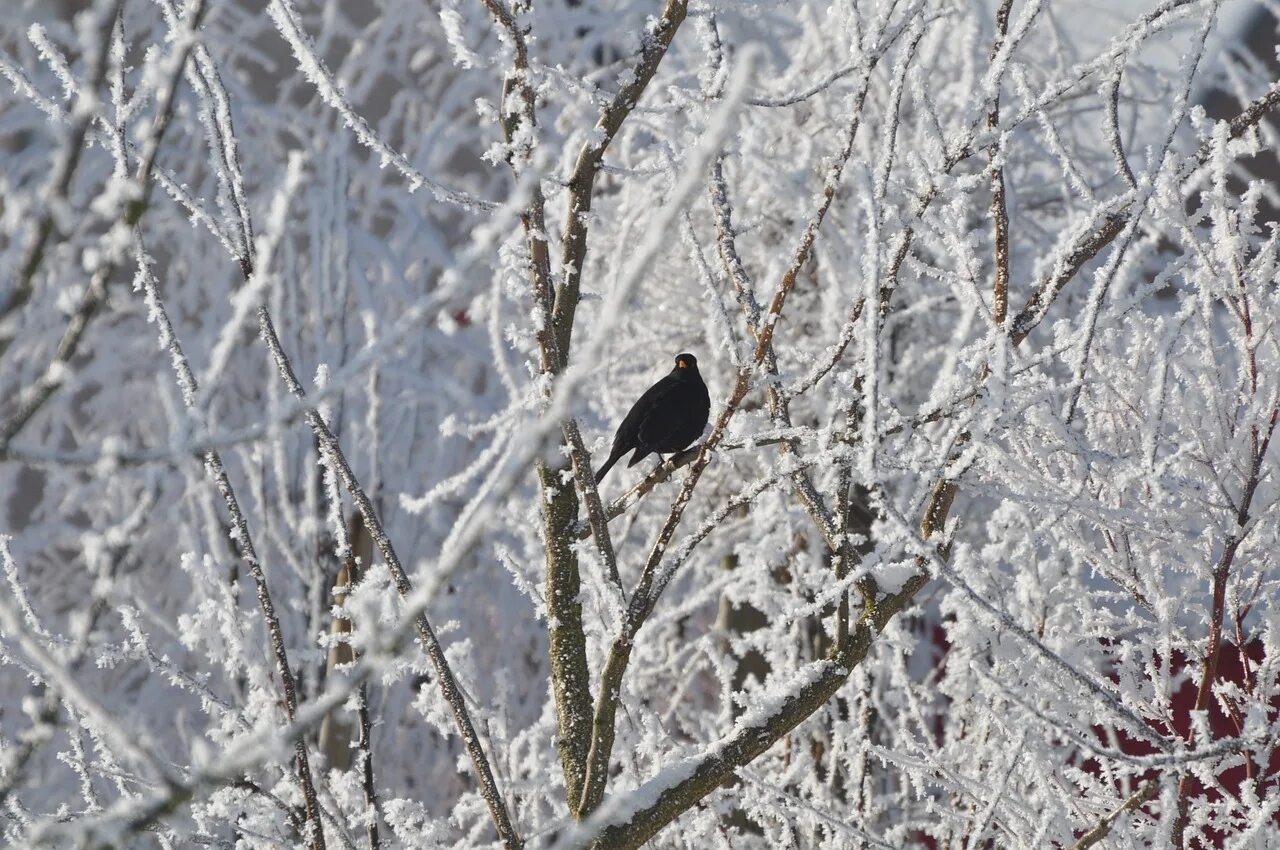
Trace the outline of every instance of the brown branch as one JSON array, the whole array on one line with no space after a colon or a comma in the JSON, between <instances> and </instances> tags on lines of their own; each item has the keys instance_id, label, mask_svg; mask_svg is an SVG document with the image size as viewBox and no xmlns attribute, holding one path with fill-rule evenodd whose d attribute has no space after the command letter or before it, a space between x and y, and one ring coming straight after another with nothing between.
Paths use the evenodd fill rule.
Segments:
<instances>
[{"instance_id":1,"label":"brown branch","mask_svg":"<svg viewBox=\"0 0 1280 850\"><path fill-rule=\"evenodd\" d=\"M579 519L578 493L562 481L563 464L553 468L540 458L536 464L545 550L549 664L557 715L557 742L569 809L580 798L587 754L591 695L580 597L581 581L577 556L568 532ZM555 331L553 290L545 215L545 200L536 174L530 181L529 202L520 216L529 252L529 277L536 315L535 341L538 347L544 398L549 398L553 377L563 372L568 350L560 348ZM501 104L502 128L509 147L506 161L519 180L529 163L531 150L514 147L517 139L530 137L537 123L536 98L532 85L525 31L502 0L483 0L496 21L505 30L513 48L513 67L504 80ZM573 418L563 423L563 432L576 477L586 491L596 489L589 458ZM598 548L616 576L616 560L605 523L597 522L602 513L597 492L589 513Z\"/></svg>"},{"instance_id":2,"label":"brown branch","mask_svg":"<svg viewBox=\"0 0 1280 850\"><path fill-rule=\"evenodd\" d=\"M1072 846L1071 850L1085 850L1099 843L1109 835L1114 825L1125 812L1137 810L1155 797L1159 786L1156 782L1148 780L1142 783L1137 790L1118 807L1104 817L1088 832L1084 835Z\"/></svg>"},{"instance_id":3,"label":"brown branch","mask_svg":"<svg viewBox=\"0 0 1280 850\"><path fill-rule=\"evenodd\" d=\"M368 703L369 695L367 682L362 682L359 688L358 726L359 732L358 745L361 755L361 774L362 786L366 804L369 808L369 821L366 828L366 836L370 850L380 850L379 821L381 811L374 778L372 735L372 723Z\"/></svg>"},{"instance_id":4,"label":"brown branch","mask_svg":"<svg viewBox=\"0 0 1280 850\"><path fill-rule=\"evenodd\" d=\"M686 16L687 0L668 0L662 15L645 33L628 81L604 107L587 141L581 146L568 186L568 211L562 237L561 283L553 295L545 233L545 203L536 182L522 220L531 254L530 276L539 315L537 338L546 392L550 393L551 378L562 373L568 361L586 251L594 186L605 152L644 93ZM582 799L590 735L591 698L579 592L581 582L574 542L579 509L577 493L560 481L559 471L538 463L547 558L547 594L551 625L549 632L553 689L557 704L560 754L570 808L575 811ZM530 81L529 55L525 35L512 12L498 0L483 0L497 21L507 32L514 47L514 68L503 87L504 130L510 143L521 121L531 128L536 125L535 100ZM611 583L625 600L608 526L609 518L601 502L590 458L576 421L568 417L561 427L575 478L586 502L589 525ZM528 152L509 151L509 163L518 177L527 163ZM513 109L507 102L512 93L520 99Z\"/></svg>"},{"instance_id":5,"label":"brown branch","mask_svg":"<svg viewBox=\"0 0 1280 850\"><path fill-rule=\"evenodd\" d=\"M1118 171L1131 189L1137 189L1137 183L1124 151L1119 122L1119 108L1120 90L1124 66L1123 60L1118 60L1112 77L1108 84L1108 95L1106 101L1106 125L1113 156L1116 161Z\"/></svg>"},{"instance_id":6,"label":"brown branch","mask_svg":"<svg viewBox=\"0 0 1280 850\"><path fill-rule=\"evenodd\" d=\"M611 522L626 512L660 485L671 479L675 472L691 463L697 458L701 448L699 444L672 455L646 475L644 479L631 487L628 491L611 502L605 513L607 521ZM798 434L772 432L770 436L740 438L721 441L718 451L738 450L773 445L797 439ZM578 540L584 540L592 533L589 525L579 522L574 529L574 534ZM786 429L797 432L810 430L802 428Z\"/></svg>"},{"instance_id":7,"label":"brown branch","mask_svg":"<svg viewBox=\"0 0 1280 850\"><path fill-rule=\"evenodd\" d=\"M664 788L641 786L635 797L641 804L631 811L610 812L608 825L601 830L593 846L598 850L632 850L641 846L667 824L726 782L732 780L737 769L749 763L824 705L848 679L856 667L864 661L875 639L891 619L907 607L928 579L923 574L910 578L901 590L867 606L846 641L836 646L831 659L811 663L796 676L799 686L770 714L756 722L740 722L736 731L692 758L686 778Z\"/></svg>"},{"instance_id":8,"label":"brown branch","mask_svg":"<svg viewBox=\"0 0 1280 850\"><path fill-rule=\"evenodd\" d=\"M1262 464L1280 416L1280 406L1272 409L1265 435L1260 435L1256 424L1253 429L1251 443L1252 455L1250 467L1235 518L1235 527L1228 535L1221 554L1212 574L1212 595L1209 632L1193 711L1202 712L1208 709L1217 675L1225 611L1226 587L1237 552L1247 533L1252 500L1262 479ZM1184 774L1179 780L1176 818L1172 835L1172 845L1176 848L1186 847L1185 833L1190 801L1191 774Z\"/></svg>"},{"instance_id":9,"label":"brown branch","mask_svg":"<svg viewBox=\"0 0 1280 850\"><path fill-rule=\"evenodd\" d=\"M1266 114L1280 103L1280 79L1273 82L1266 92L1254 100L1243 110L1228 122L1227 139L1232 140L1240 138L1243 134L1257 125ZM1207 162L1215 144L1214 139L1208 138L1198 147L1195 157L1196 161L1201 164Z\"/></svg>"},{"instance_id":10,"label":"brown branch","mask_svg":"<svg viewBox=\"0 0 1280 850\"><path fill-rule=\"evenodd\" d=\"M582 796L575 815L581 820L595 811L603 797L615 730L615 713L621 697L621 686L636 634L657 601L650 596L658 565L698 482L736 409L746 395L752 368L744 367L740 371L732 394L717 419L711 434L701 446L646 561L641 577L633 593L618 636L613 643L601 674L591 728L591 741ZM763 360L763 347L757 346L757 357ZM772 325L765 331L771 335Z\"/></svg>"},{"instance_id":11,"label":"brown branch","mask_svg":"<svg viewBox=\"0 0 1280 850\"><path fill-rule=\"evenodd\" d=\"M850 528L851 512L852 464L846 460L839 465L836 508L839 525L838 530L839 545L832 554L832 570L835 581L839 584L847 577L854 552L853 548L848 539ZM841 591L836 608L836 626L833 646L842 646L848 639L850 618L850 602L848 589ZM863 591L864 600L875 601L877 587L870 583ZM852 420L852 404L846 420ZM874 583L874 579L867 575L866 581Z\"/></svg>"},{"instance_id":12,"label":"brown branch","mask_svg":"<svg viewBox=\"0 0 1280 850\"><path fill-rule=\"evenodd\" d=\"M356 744L360 761L361 784L367 808L366 839L371 850L380 848L379 822L381 812L376 786L371 738L372 722L368 705L369 694L367 681L362 680L359 685L356 729L359 733ZM342 609L351 590L363 580L363 571L372 561L372 540L357 514L349 520L347 536L347 554L334 582L334 606ZM325 754L330 767L345 771L351 768L351 742L352 724L340 719L341 706L335 706L324 716L319 729L318 749ZM359 659L350 641L354 625L348 616L337 616L333 621L330 634L336 639L330 649L326 665L326 677L333 674L339 666L352 664Z\"/></svg>"},{"instance_id":13,"label":"brown branch","mask_svg":"<svg viewBox=\"0 0 1280 850\"><path fill-rule=\"evenodd\" d=\"M1003 327L1007 315L1010 253L1009 236L1009 226L1006 201L1004 171L1002 161L1002 147L998 139L988 150L989 159L993 168L991 209L993 221L994 258L995 272L993 290L993 319L997 327ZM1003 0L996 13L996 35L991 50L991 61L993 65L1007 34L1009 16L1012 0ZM997 132L999 125L999 82L997 86L987 117L988 129Z\"/></svg>"},{"instance_id":14,"label":"brown branch","mask_svg":"<svg viewBox=\"0 0 1280 850\"><path fill-rule=\"evenodd\" d=\"M757 341L760 336L760 307L754 296L750 279L738 254L732 223L732 209L720 157L713 165L709 187L712 205L716 215L717 242L721 258L732 284L749 333ZM796 493L813 522L833 550L840 547L837 532L837 522L806 471L797 471L793 477ZM779 388L776 353L771 342L766 349L763 366L768 380L766 384L766 403L773 425L785 428L792 428L789 399ZM855 133L870 80L868 68L852 109L854 116L851 137ZM781 441L778 446L783 454L796 453L799 441Z\"/></svg>"},{"instance_id":15,"label":"brown branch","mask_svg":"<svg viewBox=\"0 0 1280 850\"><path fill-rule=\"evenodd\" d=\"M1009 274L1009 243L1008 224L1002 166L997 165L994 172L992 207L994 222L995 260L994 305L993 318L998 327L1003 327L1007 313L1007 305ZM958 483L943 473L936 481L920 522L921 536L927 540L943 533L958 490ZM991 62L994 63L1006 35L1011 0L1004 0L996 13L996 35L991 52ZM998 126L999 93L997 88L988 117L988 126L994 128ZM947 559L950 545L944 539L936 545L939 558ZM916 560L917 575L927 575L926 560L919 555ZM998 143L991 148L990 155L992 162L998 162ZM967 442L968 434L967 430L958 436L957 443ZM951 453L946 466L955 458L956 453ZM970 406L977 400L975 395L970 401Z\"/></svg>"},{"instance_id":16,"label":"brown branch","mask_svg":"<svg viewBox=\"0 0 1280 850\"><path fill-rule=\"evenodd\" d=\"M625 603L625 597L618 569L615 551L608 528L609 519L602 502L590 457L583 440L576 419L570 417L564 424L562 430L564 438L570 449L570 458L575 477L582 489L588 515L588 526L595 541L609 580L611 584Z\"/></svg>"},{"instance_id":17,"label":"brown branch","mask_svg":"<svg viewBox=\"0 0 1280 850\"><path fill-rule=\"evenodd\" d=\"M628 76L629 80L604 108L589 136L589 141L583 143L568 182L569 190L565 226L562 236L561 280L555 295L554 323L558 347L567 357L571 345L574 321L580 295L580 285L587 249L587 240L594 185L606 152L622 125L643 95L686 16L687 0L667 0L663 11L642 36L639 54Z\"/></svg>"},{"instance_id":18,"label":"brown branch","mask_svg":"<svg viewBox=\"0 0 1280 850\"><path fill-rule=\"evenodd\" d=\"M713 163L708 189L711 204L715 217L718 252L734 291L735 296L753 339L758 339L760 306L755 296L750 278L737 250L732 220L732 206L729 200L727 184L723 172L723 155Z\"/></svg>"},{"instance_id":19,"label":"brown branch","mask_svg":"<svg viewBox=\"0 0 1280 850\"><path fill-rule=\"evenodd\" d=\"M342 771L348 770L351 765L351 755L350 740L353 726L341 716L345 708L338 705L326 713L320 725L317 746L326 759L329 767ZM326 678L333 675L339 667L349 665L356 660L350 639L353 628L351 620L345 616L335 616L330 627L330 638L333 642L330 647L325 666ZM354 554L349 554L342 565L334 581L333 605L339 608L344 605L350 588L356 583L352 576L355 571Z\"/></svg>"},{"instance_id":20,"label":"brown branch","mask_svg":"<svg viewBox=\"0 0 1280 850\"><path fill-rule=\"evenodd\" d=\"M367 681L361 681L359 688L359 703L357 712L358 734L357 744L361 760L361 782L366 804L369 809L366 836L370 850L380 850L379 822L381 808L377 794L374 771L372 737L372 723L369 708L369 689ZM353 533L350 540L351 554L348 560L349 578L353 585L363 580L362 569L372 562L372 542L366 528L353 517L351 522Z\"/></svg>"}]
</instances>

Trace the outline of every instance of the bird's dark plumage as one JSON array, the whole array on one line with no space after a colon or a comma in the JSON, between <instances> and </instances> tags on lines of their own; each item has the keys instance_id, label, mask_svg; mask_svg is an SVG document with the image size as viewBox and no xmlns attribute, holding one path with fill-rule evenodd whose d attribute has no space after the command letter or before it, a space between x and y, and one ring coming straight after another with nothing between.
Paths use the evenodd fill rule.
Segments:
<instances>
[{"instance_id":1,"label":"bird's dark plumage","mask_svg":"<svg viewBox=\"0 0 1280 850\"><path fill-rule=\"evenodd\" d=\"M616 433L610 455L596 474L597 484L623 455L634 449L634 453L627 466L632 466L650 454L669 454L683 450L700 436L708 420L710 405L708 390L698 370L696 357L684 352L675 358L675 367L641 396L624 418Z\"/></svg>"}]
</instances>

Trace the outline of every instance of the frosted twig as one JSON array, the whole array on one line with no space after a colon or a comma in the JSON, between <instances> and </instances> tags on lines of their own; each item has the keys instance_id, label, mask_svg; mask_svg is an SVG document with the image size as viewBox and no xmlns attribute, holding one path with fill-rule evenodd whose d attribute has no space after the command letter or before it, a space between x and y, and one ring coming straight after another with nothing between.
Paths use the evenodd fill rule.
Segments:
<instances>
[{"instance_id":1,"label":"frosted twig","mask_svg":"<svg viewBox=\"0 0 1280 850\"><path fill-rule=\"evenodd\" d=\"M1113 712L1127 721L1131 731L1162 751L1170 751L1170 743L1151 729L1149 723L1120 702L1110 691L1070 664L1004 611L973 589L946 560L938 554L926 535L916 538L920 555L935 572L963 594L972 603L1021 640L1053 666L1061 670L1108 706ZM892 505L884 503L885 515L896 523L903 532L911 533L911 526Z\"/></svg>"},{"instance_id":2,"label":"frosted twig","mask_svg":"<svg viewBox=\"0 0 1280 850\"><path fill-rule=\"evenodd\" d=\"M437 201L452 203L470 211L484 211L496 209L498 205L444 185L426 176L413 167L405 156L382 140L364 118L352 109L339 85L332 77L297 18L291 0L271 0L267 11L280 33L288 43L304 74L315 87L325 103L338 112L347 128L351 130L359 141L379 156L382 165L392 164L407 180L410 193L426 185Z\"/></svg>"},{"instance_id":3,"label":"frosted twig","mask_svg":"<svg viewBox=\"0 0 1280 850\"><path fill-rule=\"evenodd\" d=\"M230 517L234 540L255 584L259 606L263 614L283 694L285 713L290 722L295 720L298 706L293 672L289 664L283 631L244 515L218 452L210 449L204 456L205 468L225 502ZM149 310L161 329L161 340L165 343L187 410L192 410L198 391L198 385L168 316L149 264L149 260L139 234L135 239L140 284ZM306 742L301 736L294 741L297 774L303 790L308 825L307 840L313 850L325 850L323 829L319 822L319 805L312 779Z\"/></svg>"},{"instance_id":4,"label":"frosted twig","mask_svg":"<svg viewBox=\"0 0 1280 850\"><path fill-rule=\"evenodd\" d=\"M1104 840L1110 833L1114 825L1125 813L1137 810L1155 797L1159 789L1159 784L1151 779L1141 783L1136 791L1132 794L1119 806L1101 819L1072 846L1071 850L1086 850Z\"/></svg>"},{"instance_id":5,"label":"frosted twig","mask_svg":"<svg viewBox=\"0 0 1280 850\"><path fill-rule=\"evenodd\" d=\"M54 234L56 211L66 200L84 149L84 141L95 116L97 91L106 75L111 42L123 0L98 0L95 7L96 17L94 28L101 37L87 46L90 77L81 91L71 115L71 122L63 138L47 183L41 194L45 209L34 225L21 259L14 268L13 277L0 304L0 357L4 357L14 333L14 313L22 308L30 298L34 279L45 256L48 240Z\"/></svg>"},{"instance_id":6,"label":"frosted twig","mask_svg":"<svg viewBox=\"0 0 1280 850\"><path fill-rule=\"evenodd\" d=\"M110 231L103 240L106 251L93 271L50 362L35 384L18 392L20 408L0 425L0 451L4 450L12 440L62 385L70 369L70 361L75 355L90 323L98 313L106 297L108 280L122 256L119 241ZM156 157L172 114L175 93L204 10L204 0L196 0L182 32L175 34L175 45L166 63L157 99L155 116L140 142L140 151L133 178L123 189L126 202L120 205L120 230L127 233L135 228L146 210L152 183L151 179ZM4 342L0 339L0 356Z\"/></svg>"}]
</instances>

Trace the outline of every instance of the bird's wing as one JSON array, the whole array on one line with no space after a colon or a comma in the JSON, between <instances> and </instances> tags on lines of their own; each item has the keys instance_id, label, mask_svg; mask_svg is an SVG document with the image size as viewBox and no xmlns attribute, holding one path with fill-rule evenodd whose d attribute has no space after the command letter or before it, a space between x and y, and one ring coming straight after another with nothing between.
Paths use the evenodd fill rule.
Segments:
<instances>
[{"instance_id":1,"label":"bird's wing","mask_svg":"<svg viewBox=\"0 0 1280 850\"><path fill-rule=\"evenodd\" d=\"M633 446L638 437L644 424L650 417L655 408L661 404L661 399L668 394L676 384L668 378L663 378L647 389L633 405L619 426L615 442L626 436Z\"/></svg>"},{"instance_id":2,"label":"bird's wing","mask_svg":"<svg viewBox=\"0 0 1280 850\"><path fill-rule=\"evenodd\" d=\"M637 437L640 444L648 446L664 445L681 429L683 411L672 408L673 404L679 407L681 399L675 397L682 395L680 383L672 382L656 393L646 408L637 428ZM658 390L659 386L655 384L654 390Z\"/></svg>"}]
</instances>

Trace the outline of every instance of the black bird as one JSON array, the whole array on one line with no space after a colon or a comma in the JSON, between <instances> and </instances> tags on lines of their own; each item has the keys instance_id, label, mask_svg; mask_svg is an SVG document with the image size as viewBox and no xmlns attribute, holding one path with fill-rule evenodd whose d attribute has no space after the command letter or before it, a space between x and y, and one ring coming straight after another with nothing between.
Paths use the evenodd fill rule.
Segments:
<instances>
[{"instance_id":1,"label":"black bird","mask_svg":"<svg viewBox=\"0 0 1280 850\"><path fill-rule=\"evenodd\" d=\"M633 466L651 453L661 455L682 451L700 436L708 420L710 407L708 390L698 370L697 358L687 352L675 357L675 367L641 396L625 417L617 430L610 455L596 475L597 485L621 457L629 451L635 450L627 466Z\"/></svg>"}]
</instances>

